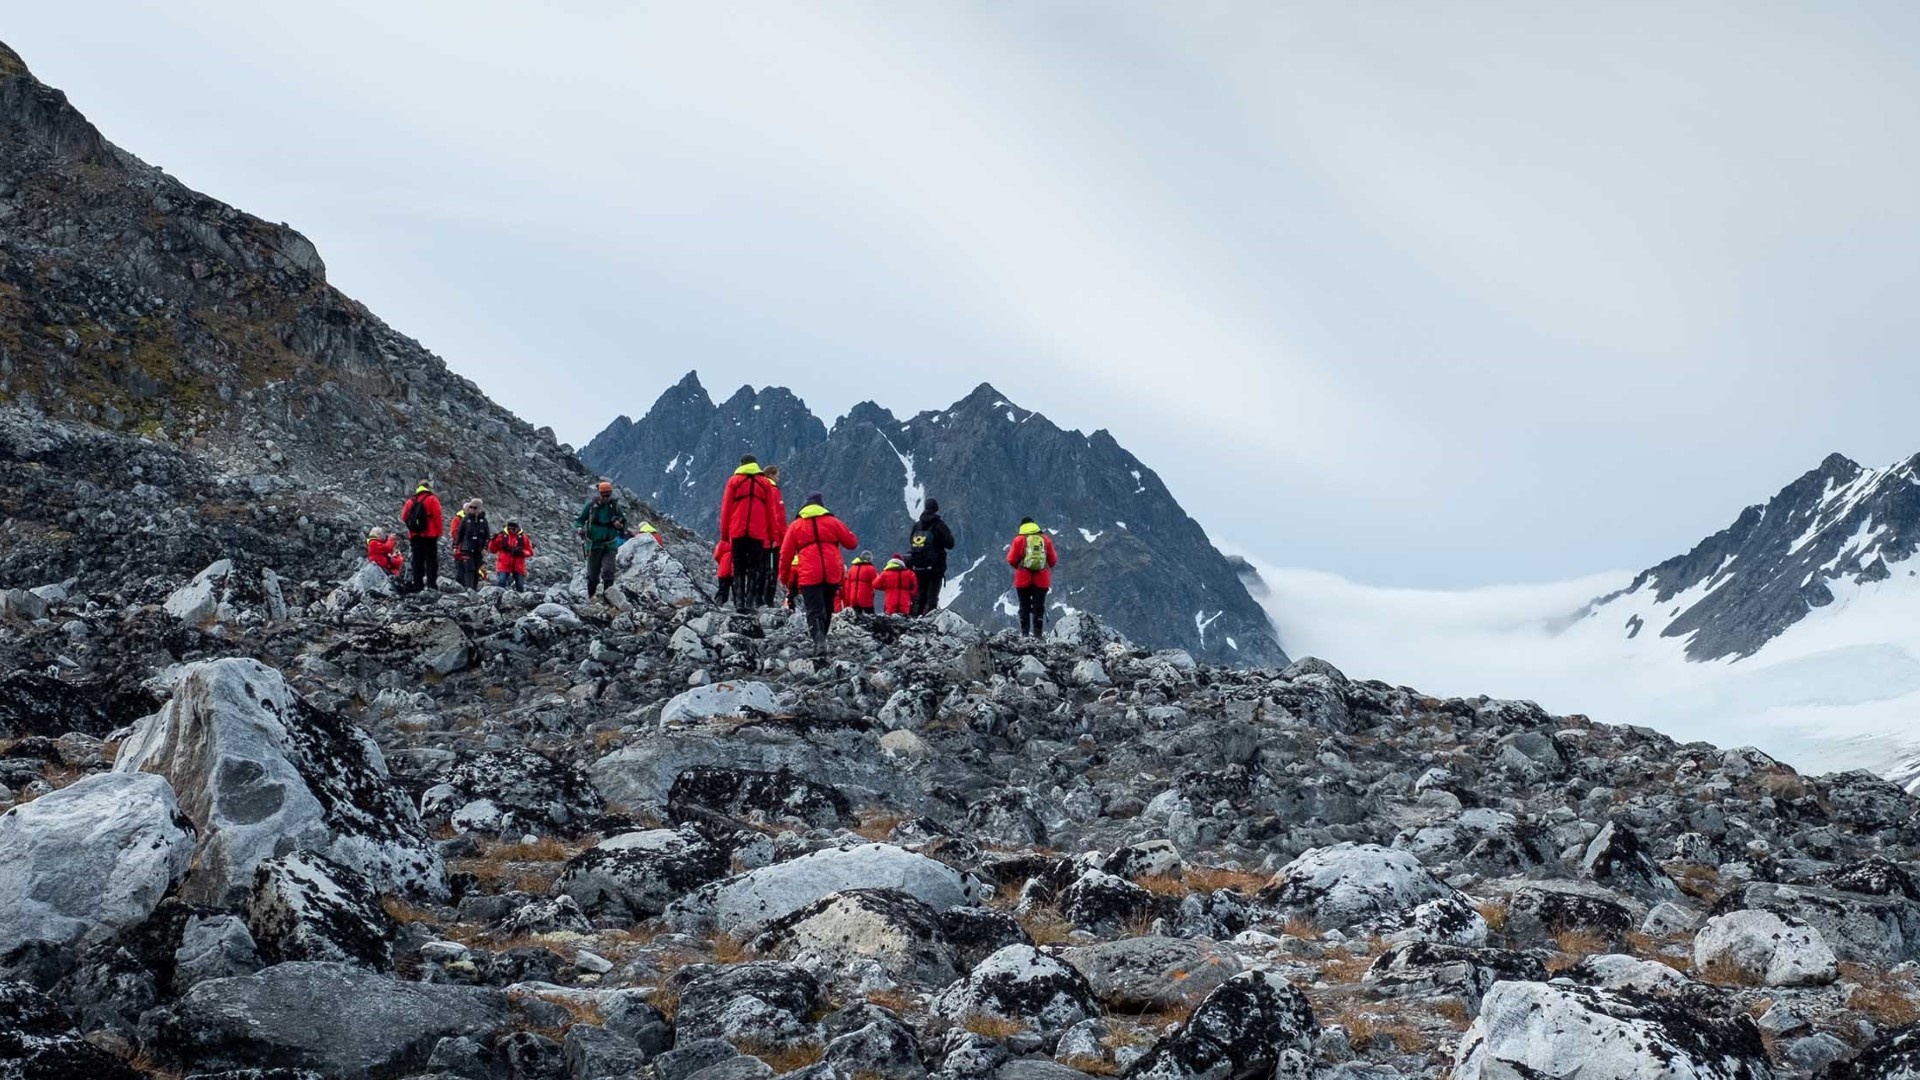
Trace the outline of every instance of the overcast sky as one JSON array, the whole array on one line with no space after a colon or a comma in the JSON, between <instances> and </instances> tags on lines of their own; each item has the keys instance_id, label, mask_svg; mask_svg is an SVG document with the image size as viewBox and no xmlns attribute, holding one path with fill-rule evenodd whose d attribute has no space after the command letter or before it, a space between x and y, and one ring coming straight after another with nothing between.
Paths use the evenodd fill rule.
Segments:
<instances>
[{"instance_id":1,"label":"overcast sky","mask_svg":"<svg viewBox=\"0 0 1920 1080\"><path fill-rule=\"evenodd\" d=\"M1920 451L1920 182L1920 4L1115 2L566 3L94 1L12 5L0 34L119 144L211 195L303 230L320 248L332 280L521 414L578 444L694 367L717 397L744 383L790 385L829 420L868 396L902 414L947 405L983 379L1067 427L1106 428L1154 468L1223 545L1377 584L1443 586L1542 581L1645 565L1689 546L1836 449L1877 465Z\"/></svg>"}]
</instances>

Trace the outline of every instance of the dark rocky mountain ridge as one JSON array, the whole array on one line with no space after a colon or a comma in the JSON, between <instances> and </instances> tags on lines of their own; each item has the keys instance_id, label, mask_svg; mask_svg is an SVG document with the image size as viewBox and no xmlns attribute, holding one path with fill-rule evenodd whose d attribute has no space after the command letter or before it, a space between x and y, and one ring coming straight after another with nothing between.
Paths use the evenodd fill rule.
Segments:
<instances>
[{"instance_id":1,"label":"dark rocky mountain ridge","mask_svg":"<svg viewBox=\"0 0 1920 1080\"><path fill-rule=\"evenodd\" d=\"M817 489L878 557L903 550L923 498L936 497L958 543L949 565L948 604L971 621L988 626L1011 625L1010 579L1002 555L1021 517L1033 516L1053 534L1063 562L1051 599L1056 611L1089 610L1141 644L1180 648L1220 662L1283 663L1284 655L1265 612L1248 594L1235 564L1220 554L1154 473L1104 432L1066 431L985 383L947 409L924 412L904 421L872 401L857 405L828 428L787 388L742 388L716 406L693 372L663 393L639 422L621 416L582 450L582 458L694 529L713 534L721 488L743 452L780 465L790 513L806 492Z\"/></svg>"},{"instance_id":2,"label":"dark rocky mountain ridge","mask_svg":"<svg viewBox=\"0 0 1920 1080\"><path fill-rule=\"evenodd\" d=\"M1867 584L1914 572L1907 562L1920 544L1920 455L1883 469L1869 469L1835 452L1765 502L1747 507L1729 527L1704 539L1691 550L1641 572L1625 589L1595 599L1575 619L1621 618L1621 633L1630 638L1644 633L1683 639L1686 658L1698 662L1751 656L1814 611L1835 601L1834 586Z\"/></svg>"}]
</instances>

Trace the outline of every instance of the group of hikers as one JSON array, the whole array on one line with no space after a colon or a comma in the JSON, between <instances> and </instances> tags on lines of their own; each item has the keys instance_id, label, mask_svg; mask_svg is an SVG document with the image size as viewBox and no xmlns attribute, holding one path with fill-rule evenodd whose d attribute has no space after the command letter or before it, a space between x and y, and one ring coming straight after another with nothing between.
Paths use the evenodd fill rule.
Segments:
<instances>
[{"instance_id":1,"label":"group of hikers","mask_svg":"<svg viewBox=\"0 0 1920 1080\"><path fill-rule=\"evenodd\" d=\"M776 466L762 467L753 455L745 455L724 486L719 513L719 538L713 553L717 569L717 602L743 612L777 603L784 586L787 606L802 608L815 648L824 648L833 614L924 616L937 609L955 539L935 499L926 499L907 537L906 550L877 565L871 551L863 551L846 564L841 553L858 547L856 534L826 508L821 492L808 493L797 513L789 520ZM403 594L438 589L440 539L447 537L454 558L454 579L469 590L480 587L485 557L494 556L494 585L521 591L535 544L513 519L499 533L492 532L481 498L468 499L448 524L430 481L422 480L400 510L408 548L403 556L398 535L376 525L368 534L367 558L397 581ZM589 600L614 583L617 549L634 536L649 535L659 544L661 535L649 521L632 527L610 481L601 480L574 520L587 560L586 587ZM1023 518L1005 556L1013 575L1021 633L1036 637L1044 632L1046 600L1058 554L1051 538L1032 518Z\"/></svg>"}]
</instances>

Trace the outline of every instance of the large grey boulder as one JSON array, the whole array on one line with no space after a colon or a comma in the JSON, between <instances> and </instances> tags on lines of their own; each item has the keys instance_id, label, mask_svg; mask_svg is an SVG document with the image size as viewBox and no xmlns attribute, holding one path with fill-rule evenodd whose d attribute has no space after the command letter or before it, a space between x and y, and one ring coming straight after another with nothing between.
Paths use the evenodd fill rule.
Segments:
<instances>
[{"instance_id":1,"label":"large grey boulder","mask_svg":"<svg viewBox=\"0 0 1920 1080\"><path fill-rule=\"evenodd\" d=\"M200 982L172 1005L142 1018L142 1046L160 1060L204 1070L280 1067L306 1068L350 1080L404 1074L408 1067L424 1064L440 1038L463 1036L486 1042L510 1024L507 997L497 990L397 980L351 964L300 961L278 964L252 975Z\"/></svg>"},{"instance_id":2,"label":"large grey boulder","mask_svg":"<svg viewBox=\"0 0 1920 1080\"><path fill-rule=\"evenodd\" d=\"M929 1006L932 1015L960 1023L978 1019L996 1019L1016 1022L1041 1033L1058 1031L1099 1012L1097 1001L1086 979L1070 965L1030 945L1012 945L993 953L961 979L934 996Z\"/></svg>"},{"instance_id":3,"label":"large grey boulder","mask_svg":"<svg viewBox=\"0 0 1920 1080\"><path fill-rule=\"evenodd\" d=\"M170 594L162 605L166 613L183 622L192 625L210 624L220 617L225 586L234 569L231 559L220 559L199 572L189 583Z\"/></svg>"},{"instance_id":4,"label":"large grey boulder","mask_svg":"<svg viewBox=\"0 0 1920 1080\"><path fill-rule=\"evenodd\" d=\"M97 941L146 919L171 887L187 872L195 849L192 829L163 778L143 775L96 774L0 814L0 965L27 951L43 948L61 949Z\"/></svg>"},{"instance_id":5,"label":"large grey boulder","mask_svg":"<svg viewBox=\"0 0 1920 1080\"><path fill-rule=\"evenodd\" d=\"M1772 1075L1758 1027L1745 1015L1730 1019L1707 1018L1672 1003L1632 991L1615 991L1540 982L1502 982L1492 985L1457 1052L1454 1080L1506 1080L1517 1077L1593 1080L1683 1080L1766 1080Z\"/></svg>"},{"instance_id":6,"label":"large grey boulder","mask_svg":"<svg viewBox=\"0 0 1920 1080\"><path fill-rule=\"evenodd\" d=\"M819 984L809 973L788 964L759 961L742 964L694 969L681 992L675 1026L677 1042L683 1043L710 1038L722 1039L734 1045L771 1049L820 1042L812 1017L824 1001Z\"/></svg>"},{"instance_id":7,"label":"large grey boulder","mask_svg":"<svg viewBox=\"0 0 1920 1080\"><path fill-rule=\"evenodd\" d=\"M1746 909L1711 917L1696 935L1693 946L1695 970L1719 981L1772 986L1806 986L1831 984L1837 977L1837 959L1817 929L1789 916L1783 917L1770 911Z\"/></svg>"},{"instance_id":8,"label":"large grey boulder","mask_svg":"<svg viewBox=\"0 0 1920 1080\"><path fill-rule=\"evenodd\" d=\"M1411 853L1370 844L1342 843L1307 851L1280 869L1260 900L1306 916L1323 928L1341 928L1408 909L1425 902L1455 895L1454 891L1438 879Z\"/></svg>"},{"instance_id":9,"label":"large grey boulder","mask_svg":"<svg viewBox=\"0 0 1920 1080\"><path fill-rule=\"evenodd\" d=\"M660 719L662 724L686 724L726 718L744 719L777 715L780 710L773 687L766 683L755 681L736 681L715 683L687 690L670 699L662 708Z\"/></svg>"},{"instance_id":10,"label":"large grey boulder","mask_svg":"<svg viewBox=\"0 0 1920 1080\"><path fill-rule=\"evenodd\" d=\"M1084 976L1101 1002L1110 1009L1131 1013L1193 1007L1242 969L1235 954L1203 940L1154 936L1118 940L1064 950L1060 957Z\"/></svg>"},{"instance_id":11,"label":"large grey boulder","mask_svg":"<svg viewBox=\"0 0 1920 1080\"><path fill-rule=\"evenodd\" d=\"M1723 906L1762 909L1785 918L1796 919L1815 928L1840 960L1889 966L1903 961L1920 959L1920 905L1898 891L1884 896L1835 887L1764 882L1748 884L1722 901Z\"/></svg>"},{"instance_id":12,"label":"large grey boulder","mask_svg":"<svg viewBox=\"0 0 1920 1080\"><path fill-rule=\"evenodd\" d=\"M142 1074L86 1040L54 1000L23 982L0 981L0 1080L142 1080Z\"/></svg>"},{"instance_id":13,"label":"large grey boulder","mask_svg":"<svg viewBox=\"0 0 1920 1080\"><path fill-rule=\"evenodd\" d=\"M398 928L365 878L354 871L314 853L297 852L260 862L256 868L246 907L247 927L260 953L270 963L288 960L342 961L361 964L379 971L392 968L391 946Z\"/></svg>"},{"instance_id":14,"label":"large grey boulder","mask_svg":"<svg viewBox=\"0 0 1920 1080\"><path fill-rule=\"evenodd\" d=\"M777 920L748 944L752 952L788 961L812 973L820 982L856 992L890 989L898 985L944 987L960 975L958 960L931 908L904 892L886 889L854 889L833 894Z\"/></svg>"},{"instance_id":15,"label":"large grey boulder","mask_svg":"<svg viewBox=\"0 0 1920 1080\"><path fill-rule=\"evenodd\" d=\"M661 914L672 901L728 874L730 852L691 829L657 829L625 833L609 838L568 860L555 887L572 898L586 914L636 920Z\"/></svg>"},{"instance_id":16,"label":"large grey boulder","mask_svg":"<svg viewBox=\"0 0 1920 1080\"><path fill-rule=\"evenodd\" d=\"M849 889L894 889L907 893L937 911L976 902L990 895L992 890L981 881L930 858L888 844L869 844L816 852L709 884L670 906L665 915L675 925L688 930L714 929L736 936L748 936L827 895Z\"/></svg>"},{"instance_id":17,"label":"large grey boulder","mask_svg":"<svg viewBox=\"0 0 1920 1080\"><path fill-rule=\"evenodd\" d=\"M155 773L169 781L201 836L194 867L181 891L185 900L237 905L250 887L254 867L264 859L298 850L318 851L366 876L380 890L443 897L447 889L441 856L426 837L412 803L391 780L379 748L367 734L336 717L313 708L293 692L279 672L251 659L229 658L192 665L183 672L170 702L158 713L139 722L116 758L115 771Z\"/></svg>"}]
</instances>

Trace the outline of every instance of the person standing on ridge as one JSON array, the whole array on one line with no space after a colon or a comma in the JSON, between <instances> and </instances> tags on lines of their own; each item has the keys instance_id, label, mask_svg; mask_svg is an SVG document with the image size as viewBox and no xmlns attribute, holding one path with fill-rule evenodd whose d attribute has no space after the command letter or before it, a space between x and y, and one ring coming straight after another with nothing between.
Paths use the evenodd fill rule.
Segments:
<instances>
[{"instance_id":1,"label":"person standing on ridge","mask_svg":"<svg viewBox=\"0 0 1920 1080\"><path fill-rule=\"evenodd\" d=\"M456 579L461 585L470 590L478 589L482 573L482 564L492 533L481 499L476 497L469 500L455 516L450 537L455 561Z\"/></svg>"},{"instance_id":2,"label":"person standing on ridge","mask_svg":"<svg viewBox=\"0 0 1920 1080\"><path fill-rule=\"evenodd\" d=\"M535 551L530 537L521 531L518 521L509 520L503 531L489 539L486 550L496 555L496 568L495 584L518 592L523 590L529 561Z\"/></svg>"},{"instance_id":3,"label":"person standing on ridge","mask_svg":"<svg viewBox=\"0 0 1920 1080\"><path fill-rule=\"evenodd\" d=\"M623 510L614 497L614 487L610 481L603 480L598 483L595 497L588 501L576 517L576 531L583 541L588 562L586 587L589 602L594 598L596 587L602 590L611 587L615 576L617 549L627 536L628 524Z\"/></svg>"},{"instance_id":4,"label":"person standing on ridge","mask_svg":"<svg viewBox=\"0 0 1920 1080\"><path fill-rule=\"evenodd\" d=\"M877 574L871 552L863 552L854 558L846 573L841 596L844 601L844 608L862 615L874 614L874 584Z\"/></svg>"},{"instance_id":5,"label":"person standing on ridge","mask_svg":"<svg viewBox=\"0 0 1920 1080\"><path fill-rule=\"evenodd\" d=\"M909 564L918 579L912 614L920 617L937 609L947 567L948 554L955 546L954 535L939 514L939 501L929 498L911 532L909 540Z\"/></svg>"},{"instance_id":6,"label":"person standing on ridge","mask_svg":"<svg viewBox=\"0 0 1920 1080\"><path fill-rule=\"evenodd\" d=\"M809 493L798 515L787 530L780 547L781 565L791 567L792 581L800 595L806 611L807 622L816 652L825 651L831 621L834 596L846 575L839 549L854 550L859 542L853 532L824 507L822 494Z\"/></svg>"},{"instance_id":7,"label":"person standing on ridge","mask_svg":"<svg viewBox=\"0 0 1920 1080\"><path fill-rule=\"evenodd\" d=\"M416 593L428 588L437 589L439 542L444 526L443 509L428 480L421 480L414 493L403 505L400 518L408 532L412 573L407 592Z\"/></svg>"},{"instance_id":8,"label":"person standing on ridge","mask_svg":"<svg viewBox=\"0 0 1920 1080\"><path fill-rule=\"evenodd\" d=\"M769 543L763 592L758 603L769 606L774 605L777 599L780 580L777 543ZM781 471L779 464L771 464L764 467L765 476L772 486L774 499L773 519L781 531L775 535L780 536L790 520L785 507L784 498L779 486Z\"/></svg>"},{"instance_id":9,"label":"person standing on ridge","mask_svg":"<svg viewBox=\"0 0 1920 1080\"><path fill-rule=\"evenodd\" d=\"M747 612L763 601L770 590L766 580L769 570L768 549L780 544L783 522L778 489L767 479L753 455L745 455L725 486L719 514L719 538L732 546L731 560L735 572L734 593L737 611Z\"/></svg>"},{"instance_id":10,"label":"person standing on ridge","mask_svg":"<svg viewBox=\"0 0 1920 1080\"><path fill-rule=\"evenodd\" d=\"M1051 538L1029 517L1022 519L1017 535L1010 544L1006 558L1007 564L1014 568L1014 585L1018 600L1018 610L1022 634L1038 637L1044 634L1046 596L1051 584L1051 570L1057 563L1057 553Z\"/></svg>"},{"instance_id":11,"label":"person standing on ridge","mask_svg":"<svg viewBox=\"0 0 1920 1080\"><path fill-rule=\"evenodd\" d=\"M664 540L656 527L650 522L643 521L638 528L638 532L643 535L651 537L657 547L664 545Z\"/></svg>"},{"instance_id":12,"label":"person standing on ridge","mask_svg":"<svg viewBox=\"0 0 1920 1080\"><path fill-rule=\"evenodd\" d=\"M367 543L367 557L369 561L378 566L392 579L398 581L404 566L404 559L399 550L397 538L391 535L383 527L375 526L369 532Z\"/></svg>"},{"instance_id":13,"label":"person standing on ridge","mask_svg":"<svg viewBox=\"0 0 1920 1080\"><path fill-rule=\"evenodd\" d=\"M885 614L907 616L912 614L913 601L918 585L917 575L906 564L902 556L895 553L875 578L874 587L885 594Z\"/></svg>"}]
</instances>

